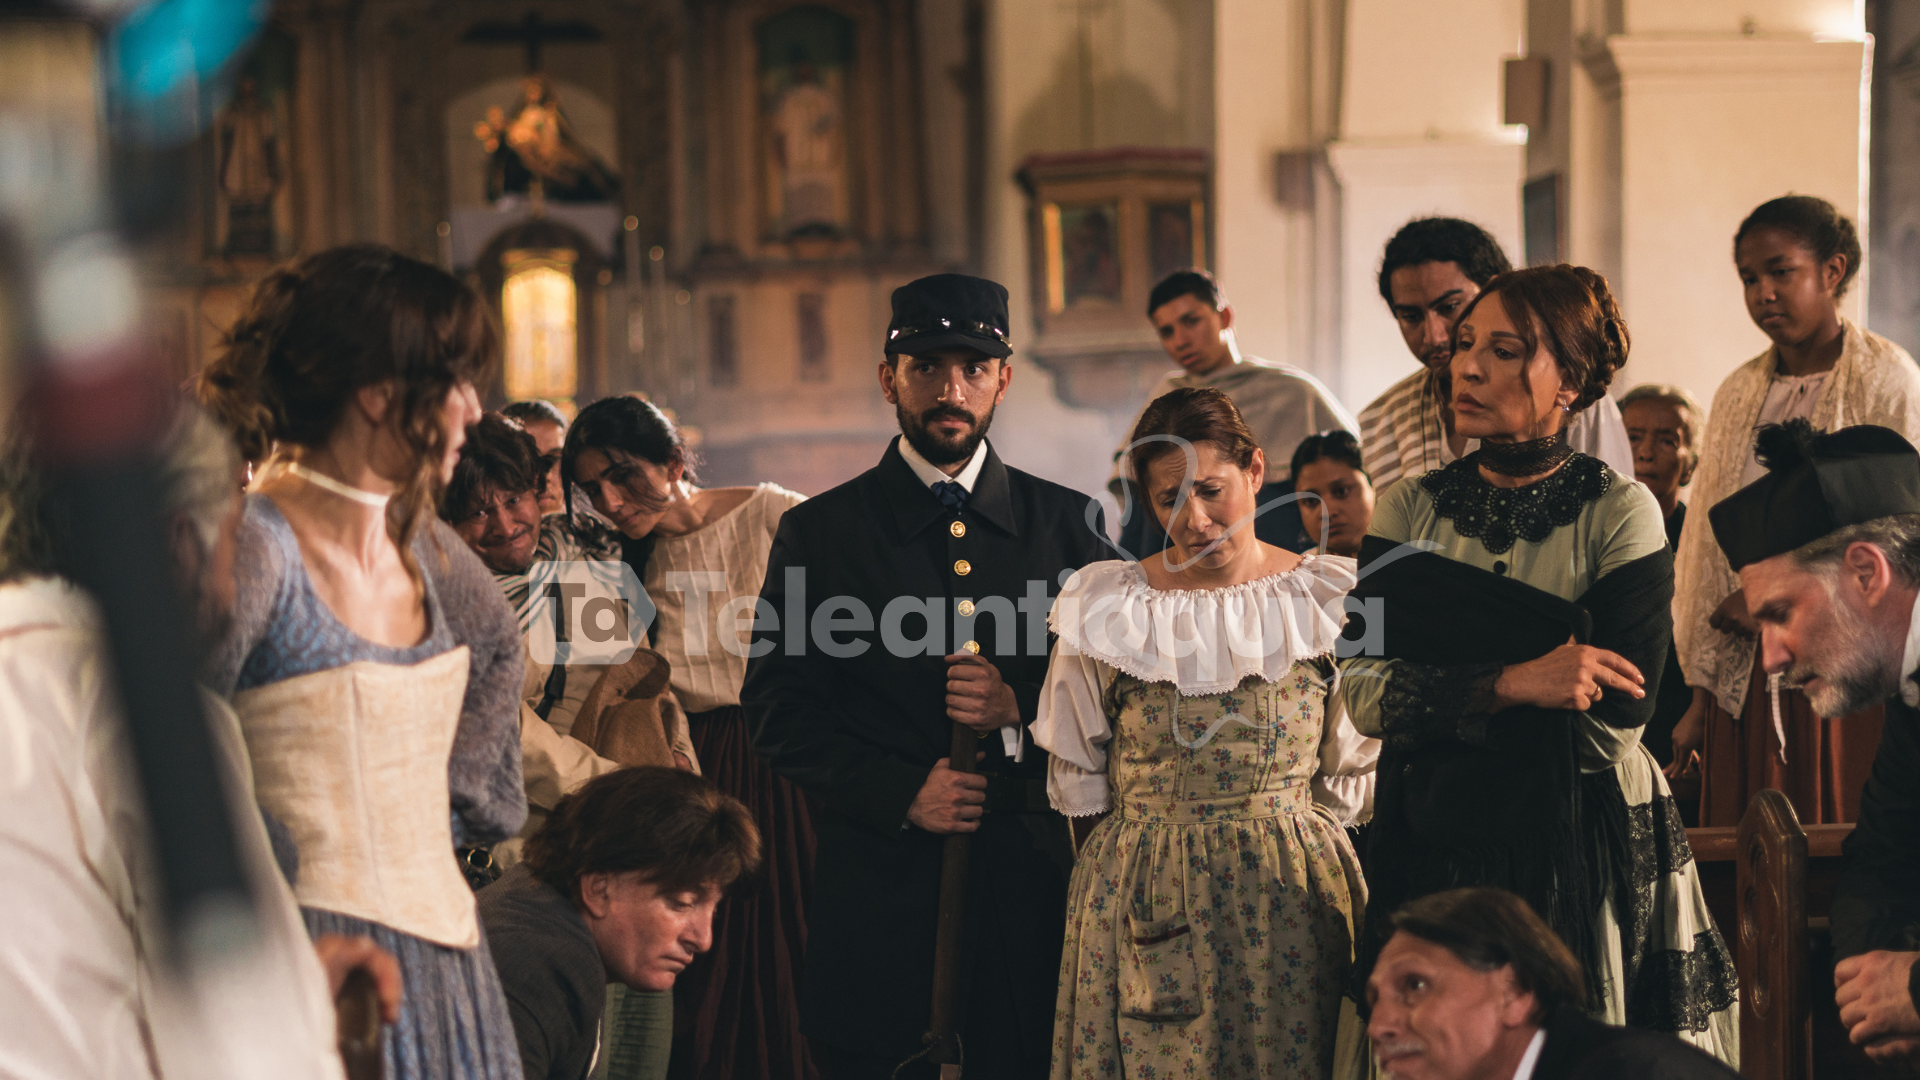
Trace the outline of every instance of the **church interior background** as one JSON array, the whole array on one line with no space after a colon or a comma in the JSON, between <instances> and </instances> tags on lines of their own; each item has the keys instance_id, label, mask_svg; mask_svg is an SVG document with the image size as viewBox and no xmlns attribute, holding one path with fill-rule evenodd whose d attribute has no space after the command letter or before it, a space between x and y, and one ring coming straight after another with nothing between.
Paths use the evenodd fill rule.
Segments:
<instances>
[{"instance_id":1,"label":"church interior background","mask_svg":"<svg viewBox=\"0 0 1920 1080\"><path fill-rule=\"evenodd\" d=\"M1677 381L1706 399L1725 374L1765 345L1743 312L1729 237L1750 207L1788 190L1822 195L1864 223L1870 258L1849 314L1920 352L1920 4L1873 0L1051 0L278 0L251 52L225 75L170 227L142 240L138 262L157 342L183 377L212 352L251 283L281 258L351 240L380 240L479 283L503 320L507 359L494 402L537 395L574 407L610 393L645 392L697 432L709 484L772 480L814 494L869 467L897 427L874 382L893 287L927 273L958 269L998 279L1012 290L1016 377L992 437L1009 462L1092 493L1103 486L1110 448L1154 381L1170 367L1143 316L1147 287L1165 269L1194 263L1216 271L1235 308L1241 349L1313 371L1356 411L1411 365L1372 282L1382 243L1407 218L1440 211L1483 222L1519 260L1585 262L1613 280L1634 333L1634 360L1622 383Z\"/></svg>"}]
</instances>

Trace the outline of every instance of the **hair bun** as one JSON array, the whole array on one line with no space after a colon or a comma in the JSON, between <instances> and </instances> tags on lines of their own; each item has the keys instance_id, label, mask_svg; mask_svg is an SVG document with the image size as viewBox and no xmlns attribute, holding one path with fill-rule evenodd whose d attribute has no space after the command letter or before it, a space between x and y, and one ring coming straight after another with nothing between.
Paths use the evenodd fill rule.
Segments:
<instances>
[{"instance_id":1,"label":"hair bun","mask_svg":"<svg viewBox=\"0 0 1920 1080\"><path fill-rule=\"evenodd\" d=\"M1499 275L1490 281L1472 303L1478 304L1483 296L1499 293L1510 317L1525 331L1529 316L1540 332L1534 346L1547 348L1560 366L1564 385L1577 393L1570 410L1579 412L1605 396L1614 377L1629 359L1630 334L1605 277L1589 268L1564 264L1532 267Z\"/></svg>"}]
</instances>

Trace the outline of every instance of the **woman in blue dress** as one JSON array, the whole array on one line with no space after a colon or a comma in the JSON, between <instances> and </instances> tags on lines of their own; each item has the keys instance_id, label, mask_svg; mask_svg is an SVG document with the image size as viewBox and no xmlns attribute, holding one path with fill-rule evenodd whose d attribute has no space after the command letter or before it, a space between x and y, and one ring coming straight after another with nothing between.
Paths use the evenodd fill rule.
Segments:
<instances>
[{"instance_id":1,"label":"woman in blue dress","mask_svg":"<svg viewBox=\"0 0 1920 1080\"><path fill-rule=\"evenodd\" d=\"M238 529L235 615L213 657L212 685L234 696L263 809L290 831L300 857L293 884L310 932L368 936L400 961L405 990L400 1016L384 1040L385 1075L393 1080L521 1080L512 1022L454 850L514 836L525 818L517 724L523 648L515 619L484 566L431 511L479 408L475 386L495 361L497 340L479 294L439 269L373 245L327 250L276 270L260 283L219 356L200 377L201 396L235 429L250 460L263 461Z\"/></svg>"}]
</instances>

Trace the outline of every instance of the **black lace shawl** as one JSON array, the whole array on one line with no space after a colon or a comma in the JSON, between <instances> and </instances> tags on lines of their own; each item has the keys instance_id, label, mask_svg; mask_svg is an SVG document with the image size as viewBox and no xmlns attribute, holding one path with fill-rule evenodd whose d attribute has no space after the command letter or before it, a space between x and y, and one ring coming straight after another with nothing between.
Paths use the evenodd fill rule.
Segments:
<instances>
[{"instance_id":1,"label":"black lace shawl","mask_svg":"<svg viewBox=\"0 0 1920 1080\"><path fill-rule=\"evenodd\" d=\"M1485 451L1477 451L1445 467L1422 475L1418 482L1432 496L1437 515L1451 521L1459 535L1479 539L1493 555L1511 550L1518 538L1539 544L1557 529L1573 522L1586 505L1609 492L1614 478L1602 461L1576 452L1552 475L1523 487L1505 488L1488 483L1480 474L1477 463Z\"/></svg>"},{"instance_id":2,"label":"black lace shawl","mask_svg":"<svg viewBox=\"0 0 1920 1080\"><path fill-rule=\"evenodd\" d=\"M1495 885L1517 892L1539 912L1584 963L1593 1000L1599 1001L1601 966L1594 921L1612 883L1621 898L1631 897L1629 829L1617 781L1611 771L1582 776L1575 739L1580 713L1521 706L1489 715L1492 685L1501 667L1537 658L1571 639L1615 651L1645 675L1646 698L1608 692L1586 715L1616 728L1642 727L1651 716L1671 632L1672 554L1664 548L1613 570L1573 603L1526 584L1429 552L1387 559L1400 545L1370 536L1360 554L1361 579L1352 596L1380 601L1381 625L1371 628L1382 658L1395 660L1381 698L1383 745L1376 808L1365 864L1370 893L1356 986L1364 985L1394 909L1412 898L1463 885Z\"/></svg>"}]
</instances>

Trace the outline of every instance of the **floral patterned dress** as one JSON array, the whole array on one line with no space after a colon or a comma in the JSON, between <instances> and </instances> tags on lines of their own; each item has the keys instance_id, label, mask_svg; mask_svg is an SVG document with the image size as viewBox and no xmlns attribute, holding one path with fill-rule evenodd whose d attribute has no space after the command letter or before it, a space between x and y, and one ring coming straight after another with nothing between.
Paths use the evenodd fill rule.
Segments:
<instances>
[{"instance_id":1,"label":"floral patterned dress","mask_svg":"<svg viewBox=\"0 0 1920 1080\"><path fill-rule=\"evenodd\" d=\"M1072 878L1051 1071L1054 1078L1325 1077L1365 1062L1360 1026L1343 994L1366 896L1358 860L1341 824L1366 815L1377 745L1327 710L1342 594L1352 581L1352 560L1310 556L1299 569L1228 590L1157 593L1136 563L1095 563L1070 582L1053 614L1060 639L1033 733L1054 756L1049 789L1057 808L1073 816L1112 811L1087 838Z\"/></svg>"}]
</instances>

